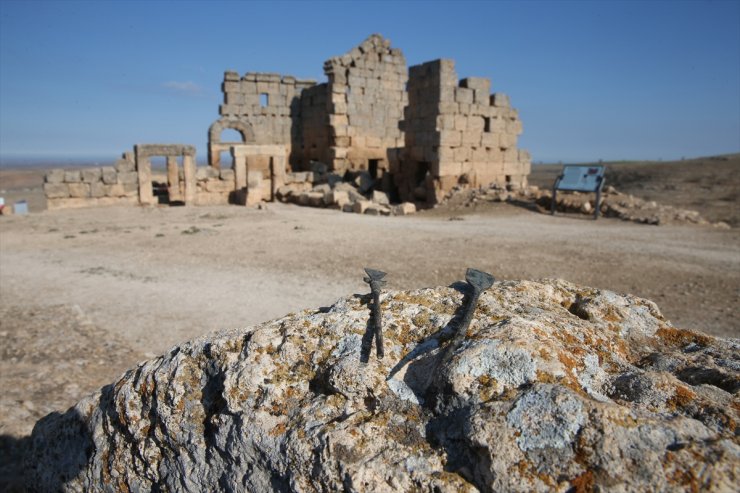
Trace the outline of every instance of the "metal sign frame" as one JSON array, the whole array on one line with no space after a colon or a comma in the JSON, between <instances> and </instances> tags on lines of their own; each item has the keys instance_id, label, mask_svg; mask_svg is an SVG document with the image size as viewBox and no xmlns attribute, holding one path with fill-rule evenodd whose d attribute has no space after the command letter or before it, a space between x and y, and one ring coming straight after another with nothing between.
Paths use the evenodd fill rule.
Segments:
<instances>
[{"instance_id":1,"label":"metal sign frame","mask_svg":"<svg viewBox=\"0 0 740 493\"><path fill-rule=\"evenodd\" d=\"M596 193L596 200L594 214L594 220L598 219L600 211L601 193L604 183L604 177L605 167L601 165L565 165L561 173L557 178L553 186L551 206L551 214L555 216L557 199L557 191L575 191L591 193Z\"/></svg>"}]
</instances>

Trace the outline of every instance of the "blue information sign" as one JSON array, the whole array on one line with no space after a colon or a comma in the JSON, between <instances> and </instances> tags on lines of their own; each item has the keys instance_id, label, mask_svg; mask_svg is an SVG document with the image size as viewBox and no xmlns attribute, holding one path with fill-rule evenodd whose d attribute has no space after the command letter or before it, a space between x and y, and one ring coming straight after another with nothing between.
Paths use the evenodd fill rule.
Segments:
<instances>
[{"instance_id":1,"label":"blue information sign","mask_svg":"<svg viewBox=\"0 0 740 493\"><path fill-rule=\"evenodd\" d=\"M604 171L604 166L576 166L570 165L564 167L560 180L556 183L559 190L589 192L596 192L600 186L603 179Z\"/></svg>"},{"instance_id":2,"label":"blue information sign","mask_svg":"<svg viewBox=\"0 0 740 493\"><path fill-rule=\"evenodd\" d=\"M551 214L555 214L557 199L557 191L574 191L592 193L596 193L596 202L594 210L594 219L597 219L600 211L600 196L604 181L604 166L597 165L593 166L573 165L565 165L561 174L554 183L552 194L551 207Z\"/></svg>"}]
</instances>

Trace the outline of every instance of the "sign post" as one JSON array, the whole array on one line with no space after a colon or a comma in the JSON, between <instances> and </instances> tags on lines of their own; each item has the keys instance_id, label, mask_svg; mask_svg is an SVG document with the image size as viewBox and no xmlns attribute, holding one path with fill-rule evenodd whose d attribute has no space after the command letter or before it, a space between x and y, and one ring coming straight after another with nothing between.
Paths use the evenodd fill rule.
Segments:
<instances>
[{"instance_id":1,"label":"sign post","mask_svg":"<svg viewBox=\"0 0 740 493\"><path fill-rule=\"evenodd\" d=\"M557 191L575 191L591 193L596 193L596 199L594 215L594 219L598 219L600 208L601 192L604 182L604 166L599 166L565 165L562 172L556 180L553 186L551 206L551 214L554 215L556 210L557 196Z\"/></svg>"}]
</instances>

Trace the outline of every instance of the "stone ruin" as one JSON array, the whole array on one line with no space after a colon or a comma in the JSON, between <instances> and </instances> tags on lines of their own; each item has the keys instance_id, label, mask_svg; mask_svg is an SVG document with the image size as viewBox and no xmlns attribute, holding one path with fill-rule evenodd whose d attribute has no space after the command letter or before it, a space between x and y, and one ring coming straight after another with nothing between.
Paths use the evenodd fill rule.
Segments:
<instances>
[{"instance_id":1,"label":"stone ruin","mask_svg":"<svg viewBox=\"0 0 740 493\"><path fill-rule=\"evenodd\" d=\"M45 187L49 208L126 203L217 204L233 203L247 205L278 199L306 205L327 206L358 212L378 210L382 213L434 206L455 189L496 184L513 188L525 187L530 169L530 153L517 148L517 139L523 127L506 94L492 93L489 79L471 77L459 80L452 60L437 60L407 68L403 52L375 33L349 52L326 61L323 68L328 80L323 83L278 74L225 72L223 85L224 103L219 107L220 118L210 126L208 134L208 167L195 167L195 148L181 145L138 145L113 167L77 172L54 170L47 177ZM165 177L152 174L150 156L166 156L167 169ZM221 134L227 129L235 130L239 138L224 142ZM227 167L220 156L228 151L232 161ZM390 204L404 203L402 208L390 209ZM354 185L336 188L342 182Z\"/></svg>"}]
</instances>

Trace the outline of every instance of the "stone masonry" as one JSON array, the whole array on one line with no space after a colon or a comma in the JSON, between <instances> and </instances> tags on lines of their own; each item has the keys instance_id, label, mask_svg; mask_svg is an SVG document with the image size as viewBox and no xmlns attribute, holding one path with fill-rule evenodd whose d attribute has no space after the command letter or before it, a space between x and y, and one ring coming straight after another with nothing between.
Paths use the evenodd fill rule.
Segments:
<instances>
[{"instance_id":1,"label":"stone masonry","mask_svg":"<svg viewBox=\"0 0 740 493\"><path fill-rule=\"evenodd\" d=\"M220 107L221 118L212 124L209 133L209 163L215 167L220 168L220 152L229 151L231 146L245 143L263 145L284 145L288 154L292 143L295 139L291 132L298 131L297 119L300 102L296 97L302 90L315 85L315 81L298 79L294 77L268 73L247 73L241 78L238 73L229 71L225 73L223 85L224 103ZM241 134L243 142L221 142L221 132L227 128L234 129Z\"/></svg>"},{"instance_id":2,"label":"stone masonry","mask_svg":"<svg viewBox=\"0 0 740 493\"><path fill-rule=\"evenodd\" d=\"M133 152L127 152L112 166L107 166L96 168L86 168L81 170L59 169L50 170L46 175L43 187L49 210L90 206L135 204L139 203L138 194L138 177Z\"/></svg>"},{"instance_id":3,"label":"stone masonry","mask_svg":"<svg viewBox=\"0 0 740 493\"><path fill-rule=\"evenodd\" d=\"M233 71L225 71L222 89L225 98L219 109L220 117L210 126L208 134L208 168L196 168L194 146L174 144L136 145L134 153L126 153L113 169L108 167L78 171L53 170L46 178L45 191L50 208L126 203L155 204L252 204L310 190L316 179L302 186L294 180L304 172L321 175L333 192L338 180L358 183L358 194L350 205L354 208L356 201L372 201L375 191L394 203L410 203L415 207L431 207L443 200L454 188L483 187L496 184L512 188L525 187L530 169L529 153L516 147L523 126L505 93L492 93L489 79L472 77L458 81L453 60L436 60L407 68L403 52L375 33L347 53L327 59L323 68L328 80L323 83L287 75L249 72L242 76ZM166 177L155 180L150 163L151 156L164 156L167 164ZM239 134L237 141L222 141L222 132L231 128ZM231 165L222 168L221 154L231 153ZM324 197L326 191L311 191ZM291 190L278 191L287 184Z\"/></svg>"},{"instance_id":4,"label":"stone masonry","mask_svg":"<svg viewBox=\"0 0 740 493\"><path fill-rule=\"evenodd\" d=\"M241 144L285 146L291 171L312 171L312 162L319 161L334 173L368 171L374 181L374 188L423 207L435 205L456 186L479 187L495 183L516 187L525 186L530 164L529 154L516 146L522 126L505 93L490 93L490 80L483 78L469 78L458 81L452 60L438 60L411 67L410 77L403 53L380 35L374 34L347 53L327 60L323 66L328 81L320 84L288 76L248 73L240 78L236 72L226 72L223 86L225 103L220 107L221 118L212 125L209 134L209 157L211 165L219 167L219 153ZM241 132L242 142L221 142L220 134L227 127Z\"/></svg>"},{"instance_id":5,"label":"stone masonry","mask_svg":"<svg viewBox=\"0 0 740 493\"><path fill-rule=\"evenodd\" d=\"M405 88L408 76L405 59L401 50L390 46L390 41L375 33L345 55L331 58L323 66L329 81L327 88L328 94L327 109L329 116L329 158L327 163L331 169L340 172L350 169L368 169L375 178L390 171L388 150L403 146L404 138L399 126L406 100Z\"/></svg>"},{"instance_id":6,"label":"stone masonry","mask_svg":"<svg viewBox=\"0 0 740 493\"><path fill-rule=\"evenodd\" d=\"M458 82L453 60L435 60L410 68L408 91L409 104L405 109L405 144L404 161L396 180L401 200L424 201L431 205L440 201L453 187L464 185L479 187L495 183L526 187L526 178L530 171L530 153L516 148L517 138L523 129L515 109L511 108L507 96L500 93L490 94L490 80L483 78L467 78Z\"/></svg>"}]
</instances>

